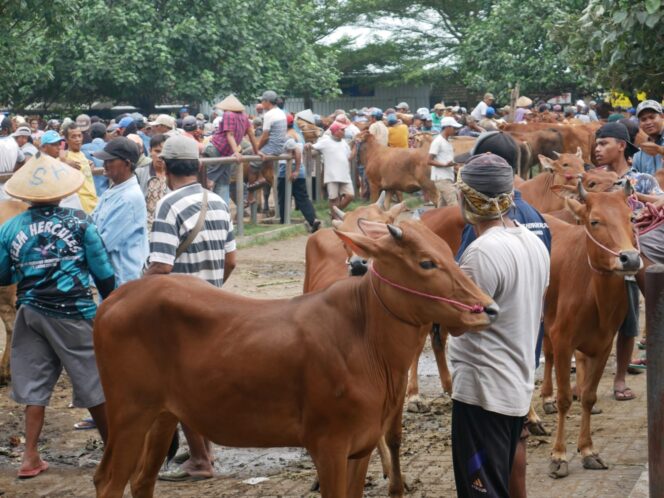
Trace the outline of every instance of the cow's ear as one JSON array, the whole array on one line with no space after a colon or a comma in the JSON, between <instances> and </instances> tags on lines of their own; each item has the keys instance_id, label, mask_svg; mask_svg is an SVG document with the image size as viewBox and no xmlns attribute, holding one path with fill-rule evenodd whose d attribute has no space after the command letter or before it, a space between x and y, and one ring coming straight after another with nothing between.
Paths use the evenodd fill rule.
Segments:
<instances>
[{"instance_id":1,"label":"cow's ear","mask_svg":"<svg viewBox=\"0 0 664 498\"><path fill-rule=\"evenodd\" d=\"M554 160L541 154L538 154L538 158L542 167L547 171L552 172L554 171Z\"/></svg>"},{"instance_id":2,"label":"cow's ear","mask_svg":"<svg viewBox=\"0 0 664 498\"><path fill-rule=\"evenodd\" d=\"M339 231L335 229L335 233L341 240L345 244L355 253L364 257L371 257L378 252L378 243L372 238L362 234Z\"/></svg>"},{"instance_id":3,"label":"cow's ear","mask_svg":"<svg viewBox=\"0 0 664 498\"><path fill-rule=\"evenodd\" d=\"M582 204L578 201L570 198L565 198L565 204L566 208L573 214L578 221L584 222L587 214L587 209L586 205Z\"/></svg>"},{"instance_id":4,"label":"cow's ear","mask_svg":"<svg viewBox=\"0 0 664 498\"><path fill-rule=\"evenodd\" d=\"M576 155L578 158L583 159L583 154L582 150L580 146L577 147Z\"/></svg>"},{"instance_id":5,"label":"cow's ear","mask_svg":"<svg viewBox=\"0 0 664 498\"><path fill-rule=\"evenodd\" d=\"M388 215L394 220L398 217L397 216L407 209L407 207L404 202L403 202L396 204L389 209L388 211Z\"/></svg>"}]
</instances>

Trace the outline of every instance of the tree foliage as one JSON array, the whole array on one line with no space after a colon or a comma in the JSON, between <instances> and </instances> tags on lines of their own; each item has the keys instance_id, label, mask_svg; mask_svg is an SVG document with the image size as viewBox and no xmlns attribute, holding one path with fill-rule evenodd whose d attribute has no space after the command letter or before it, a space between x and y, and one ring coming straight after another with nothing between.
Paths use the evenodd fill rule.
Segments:
<instances>
[{"instance_id":1,"label":"tree foliage","mask_svg":"<svg viewBox=\"0 0 664 498\"><path fill-rule=\"evenodd\" d=\"M533 97L548 98L566 91L587 91L592 89L591 80L577 71L571 70L569 58L565 55L563 40L553 38L551 34L556 28L557 24L569 15L580 15L585 3L581 0L497 0L492 6L490 14L467 25L463 30L461 39L456 52L456 68L466 84L472 88L482 91L491 91L505 99L516 83L520 83L521 93Z\"/></svg>"},{"instance_id":2,"label":"tree foliage","mask_svg":"<svg viewBox=\"0 0 664 498\"><path fill-rule=\"evenodd\" d=\"M9 100L17 106L33 101L62 102L85 105L97 100L128 102L146 109L165 101L202 101L233 91L247 101L268 88L284 94L309 93L314 96L334 94L337 90L338 73L335 68L335 50L318 50L312 28L315 5L312 1L274 0L253 3L240 0L201 0L194 2L182 0L85 0L78 3L76 12L61 23L58 32L48 35L44 29L31 37L31 49L37 48L34 59L41 62L22 66L25 83L20 91L7 92ZM10 79L19 78L16 70L10 70Z\"/></svg>"},{"instance_id":3,"label":"tree foliage","mask_svg":"<svg viewBox=\"0 0 664 498\"><path fill-rule=\"evenodd\" d=\"M660 0L590 0L582 15L569 15L560 25L556 35L559 41L564 42L566 56L572 63L574 70L591 79L596 85L623 91L630 94L636 91L645 91L655 98L661 98L664 86L664 66L663 62L664 44L664 2Z\"/></svg>"}]
</instances>

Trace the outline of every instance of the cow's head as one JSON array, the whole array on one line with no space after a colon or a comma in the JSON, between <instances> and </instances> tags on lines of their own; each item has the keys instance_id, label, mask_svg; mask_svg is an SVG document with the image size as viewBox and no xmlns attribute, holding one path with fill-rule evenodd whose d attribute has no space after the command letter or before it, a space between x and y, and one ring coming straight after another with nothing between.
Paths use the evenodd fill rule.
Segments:
<instances>
[{"instance_id":1,"label":"cow's head","mask_svg":"<svg viewBox=\"0 0 664 498\"><path fill-rule=\"evenodd\" d=\"M630 182L625 182L623 188L618 191L610 192L587 192L580 181L578 187L580 199L586 203L584 204L574 199L566 199L566 206L586 229L588 258L591 268L601 273L634 274L638 272L643 264L637 247L636 234L633 225L633 216L631 208L627 205L627 200L633 192Z\"/></svg>"},{"instance_id":2,"label":"cow's head","mask_svg":"<svg viewBox=\"0 0 664 498\"><path fill-rule=\"evenodd\" d=\"M383 191L376 202L365 206L359 206L354 210L346 213L333 206L333 210L334 219L331 221L335 229L344 232L349 232L362 233L366 230L371 230L370 224L365 226L365 222L378 222L384 224L393 223L396 219L406 208L405 203L400 203L396 204L389 209L385 209L385 199L386 193ZM348 267L350 276L360 276L365 274L367 270L367 259L353 252L349 246L344 244L347 255Z\"/></svg>"},{"instance_id":3,"label":"cow's head","mask_svg":"<svg viewBox=\"0 0 664 498\"><path fill-rule=\"evenodd\" d=\"M609 171L602 168L595 168L584 173L577 178L581 178L582 185L586 192L608 192L623 189L623 184L615 172ZM578 183L577 179L577 184L573 185L568 184L558 185L554 185L550 188L558 194L564 197L573 198L579 201L583 202L579 196Z\"/></svg>"},{"instance_id":4,"label":"cow's head","mask_svg":"<svg viewBox=\"0 0 664 498\"><path fill-rule=\"evenodd\" d=\"M371 297L369 304L376 309L367 310L367 314L378 314L385 311L405 322L415 325L439 323L456 335L465 331L485 329L497 315L498 308L491 298L482 292L456 264L450 247L422 223L414 220L401 221L399 226L369 222L365 222L365 233L335 232L356 253L371 259L369 272L364 277Z\"/></svg>"},{"instance_id":5,"label":"cow's head","mask_svg":"<svg viewBox=\"0 0 664 498\"><path fill-rule=\"evenodd\" d=\"M554 175L554 185L576 185L578 175L584 174L585 166L582 155L582 150L578 147L576 154L563 153L553 152L557 157L555 160L540 154L538 156L539 161L545 171Z\"/></svg>"}]
</instances>

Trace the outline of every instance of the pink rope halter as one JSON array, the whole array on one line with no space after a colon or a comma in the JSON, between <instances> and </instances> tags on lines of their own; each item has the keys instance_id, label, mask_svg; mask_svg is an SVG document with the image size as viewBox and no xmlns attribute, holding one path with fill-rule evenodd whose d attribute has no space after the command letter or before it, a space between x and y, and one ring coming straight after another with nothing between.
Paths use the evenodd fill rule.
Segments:
<instances>
[{"instance_id":1,"label":"pink rope halter","mask_svg":"<svg viewBox=\"0 0 664 498\"><path fill-rule=\"evenodd\" d=\"M472 305L468 305L453 299L440 296L436 296L403 286L394 282L379 274L375 268L371 260L369 267L370 272L374 275L381 281L392 287L408 293L436 301L444 302L475 314L484 312L484 306L478 304Z\"/></svg>"},{"instance_id":2,"label":"pink rope halter","mask_svg":"<svg viewBox=\"0 0 664 498\"><path fill-rule=\"evenodd\" d=\"M592 235L589 231L585 225L584 229L587 236L592 242L600 248L612 255L617 257L621 254L609 248L601 243L596 239ZM613 273L611 272L606 272L598 270L592 265L589 254L587 257L590 268L594 271L598 273L602 274ZM640 251L640 247L638 230L634 229L634 234L636 242L636 247L639 253Z\"/></svg>"}]
</instances>

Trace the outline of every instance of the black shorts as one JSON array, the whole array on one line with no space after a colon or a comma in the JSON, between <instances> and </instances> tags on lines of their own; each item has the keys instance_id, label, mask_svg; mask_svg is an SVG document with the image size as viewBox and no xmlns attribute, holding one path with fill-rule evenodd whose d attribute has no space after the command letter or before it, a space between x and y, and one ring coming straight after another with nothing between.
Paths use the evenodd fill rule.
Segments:
<instances>
[{"instance_id":1,"label":"black shorts","mask_svg":"<svg viewBox=\"0 0 664 498\"><path fill-rule=\"evenodd\" d=\"M520 439L524 421L524 416L507 416L485 410L478 406L467 404L454 400L452 415L452 447L454 471L458 497L467 498L509 498L509 480L516 447Z\"/></svg>"}]
</instances>

